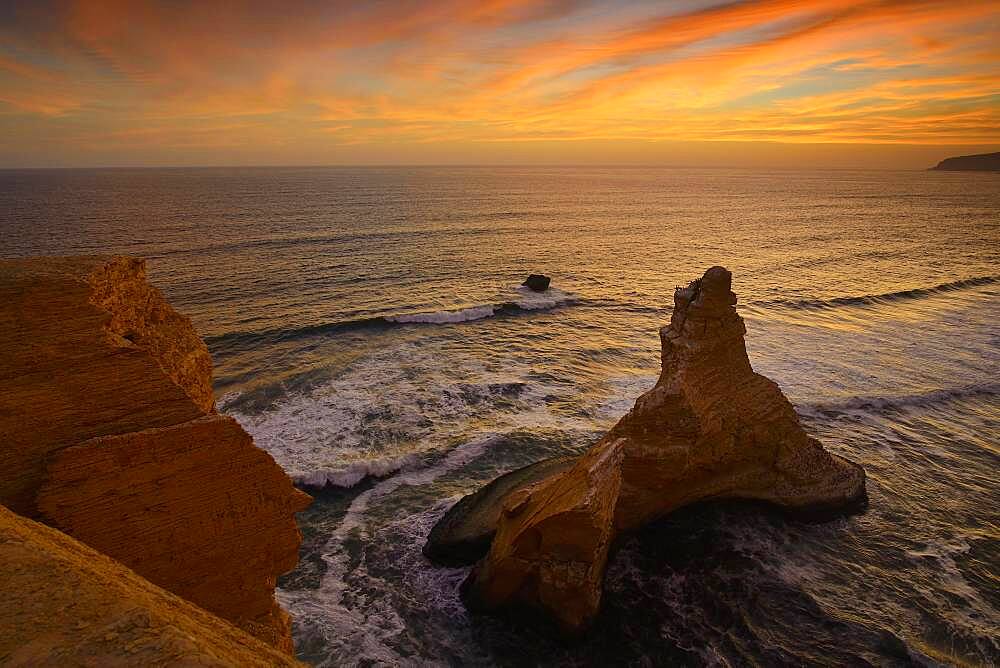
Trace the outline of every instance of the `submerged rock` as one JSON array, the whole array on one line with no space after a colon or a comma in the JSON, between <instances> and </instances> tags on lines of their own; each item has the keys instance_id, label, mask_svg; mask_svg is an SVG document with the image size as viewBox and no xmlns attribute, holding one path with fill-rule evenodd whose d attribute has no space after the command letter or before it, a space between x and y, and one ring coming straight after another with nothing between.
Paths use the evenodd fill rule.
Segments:
<instances>
[{"instance_id":1,"label":"submerged rock","mask_svg":"<svg viewBox=\"0 0 1000 668\"><path fill-rule=\"evenodd\" d=\"M521 284L536 292L543 292L548 289L551 281L551 278L545 275L537 274L532 274L527 277L527 279Z\"/></svg>"},{"instance_id":2,"label":"submerged rock","mask_svg":"<svg viewBox=\"0 0 1000 668\"><path fill-rule=\"evenodd\" d=\"M798 513L849 512L866 503L864 469L827 451L803 430L792 407L776 384L752 370L744 343L745 325L736 311L730 271L714 266L700 279L675 292L675 307L670 324L661 330L662 373L658 381L604 437L571 466L530 485L517 487L504 498L491 548L463 585L463 598L471 608L489 611L521 607L545 614L570 635L586 629L598 612L606 563L615 537L692 503L712 499L741 499L761 501Z\"/></svg>"}]
</instances>

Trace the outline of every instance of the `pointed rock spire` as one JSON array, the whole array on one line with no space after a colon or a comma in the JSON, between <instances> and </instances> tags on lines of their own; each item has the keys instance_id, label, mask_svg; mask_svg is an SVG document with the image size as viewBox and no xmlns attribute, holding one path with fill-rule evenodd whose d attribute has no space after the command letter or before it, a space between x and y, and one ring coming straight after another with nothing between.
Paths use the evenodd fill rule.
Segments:
<instances>
[{"instance_id":1,"label":"pointed rock spire","mask_svg":"<svg viewBox=\"0 0 1000 668\"><path fill-rule=\"evenodd\" d=\"M582 631L593 619L599 609L604 571L615 535L638 528L679 508L705 499L742 499L763 501L794 512L850 511L866 501L864 469L827 451L803 430L792 407L775 383L753 371L746 352L744 322L736 311L730 271L714 266L699 279L675 291L675 307L670 324L661 330L662 372L657 384L637 400L633 409L571 467L507 493L490 550L462 586L469 607L488 610L524 606L551 616L568 634Z\"/></svg>"}]
</instances>

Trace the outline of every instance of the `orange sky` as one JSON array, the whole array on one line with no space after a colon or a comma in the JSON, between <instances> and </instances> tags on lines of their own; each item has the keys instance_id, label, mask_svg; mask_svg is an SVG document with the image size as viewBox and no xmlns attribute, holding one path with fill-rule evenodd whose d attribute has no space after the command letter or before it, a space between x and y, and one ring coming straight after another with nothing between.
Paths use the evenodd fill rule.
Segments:
<instances>
[{"instance_id":1,"label":"orange sky","mask_svg":"<svg viewBox=\"0 0 1000 668\"><path fill-rule=\"evenodd\" d=\"M0 7L0 166L302 164L565 163L647 163L681 165L888 167L922 168L952 154L1000 150L1000 2L968 0L814 0L586 2L582 0L392 1L357 3L305 0L230 2L166 0L13 1Z\"/></svg>"}]
</instances>

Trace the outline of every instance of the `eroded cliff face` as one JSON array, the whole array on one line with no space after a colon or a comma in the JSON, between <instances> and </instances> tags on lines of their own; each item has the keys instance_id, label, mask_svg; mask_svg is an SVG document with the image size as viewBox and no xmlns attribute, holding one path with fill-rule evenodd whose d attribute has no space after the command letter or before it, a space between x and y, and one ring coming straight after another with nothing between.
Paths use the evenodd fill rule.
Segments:
<instances>
[{"instance_id":1,"label":"eroded cliff face","mask_svg":"<svg viewBox=\"0 0 1000 668\"><path fill-rule=\"evenodd\" d=\"M126 565L158 585L230 621L285 651L292 651L289 619L273 599L276 577L294 567L301 538L293 516L309 502L268 454L254 446L248 434L233 420L215 413L209 353L188 319L172 309L158 290L146 282L144 261L130 258L87 257L0 260L0 451L0 502L13 510L60 529Z\"/></svg>"},{"instance_id":2,"label":"eroded cliff face","mask_svg":"<svg viewBox=\"0 0 1000 668\"><path fill-rule=\"evenodd\" d=\"M308 506L309 496L289 488L288 477L266 452L255 447L249 435L230 416L208 415L189 422L122 435L101 437L59 451L51 457L37 500L42 520L125 564L151 581L226 619L234 620L268 641L289 651L292 646L286 641L288 621L273 597L276 576L296 566L300 536L292 515Z\"/></svg>"},{"instance_id":3,"label":"eroded cliff face","mask_svg":"<svg viewBox=\"0 0 1000 668\"><path fill-rule=\"evenodd\" d=\"M685 288L676 290L672 322L661 331L662 373L656 385L638 399L633 409L568 470L511 493L504 499L495 537L487 556L479 563L463 586L466 602L473 608L490 610L521 606L544 612L569 633L578 633L592 621L600 605L603 576L613 538L692 502L723 498L761 500L795 512L822 512L855 507L866 499L863 468L829 453L803 431L793 409L776 384L752 370L744 343L745 325L736 312L729 271L716 266Z\"/></svg>"},{"instance_id":4,"label":"eroded cliff face","mask_svg":"<svg viewBox=\"0 0 1000 668\"><path fill-rule=\"evenodd\" d=\"M0 395L0 501L19 514L36 515L34 502L49 452L96 437L182 423L213 411L210 355L188 319L172 310L157 290L145 282L145 261L131 258L83 257L79 258L36 258L0 261L0 382L5 390Z\"/></svg>"},{"instance_id":5,"label":"eroded cliff face","mask_svg":"<svg viewBox=\"0 0 1000 668\"><path fill-rule=\"evenodd\" d=\"M302 666L284 653L247 634L197 606L150 583L126 567L65 534L15 514L0 506L0 562L3 568L0 580L0 661L6 666Z\"/></svg>"}]
</instances>

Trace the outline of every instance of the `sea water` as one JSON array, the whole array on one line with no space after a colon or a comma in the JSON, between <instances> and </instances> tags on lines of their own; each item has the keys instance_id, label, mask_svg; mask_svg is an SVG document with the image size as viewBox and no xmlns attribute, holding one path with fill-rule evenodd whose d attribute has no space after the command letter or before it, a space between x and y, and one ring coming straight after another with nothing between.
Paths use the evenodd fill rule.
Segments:
<instances>
[{"instance_id":1,"label":"sea water","mask_svg":"<svg viewBox=\"0 0 1000 668\"><path fill-rule=\"evenodd\" d=\"M574 168L288 168L0 171L0 255L125 253L149 258L150 279L194 322L213 353L219 409L234 416L300 485L324 488L299 519L305 536L299 567L280 581L279 598L293 616L297 651L303 660L323 665L873 665L997 664L1000 649L1000 175L982 173ZM555 642L549 630L467 613L457 593L467 569L433 567L419 552L428 530L453 502L500 474L541 458L585 450L654 383L659 369L658 328L669 320L673 290L717 263L732 270L753 367L780 383L807 429L834 452L865 465L871 502L867 513L821 525L794 523L738 504L685 510L630 537L609 564L602 615L581 643ZM518 286L529 272L552 275L552 290L538 295Z\"/></svg>"}]
</instances>

